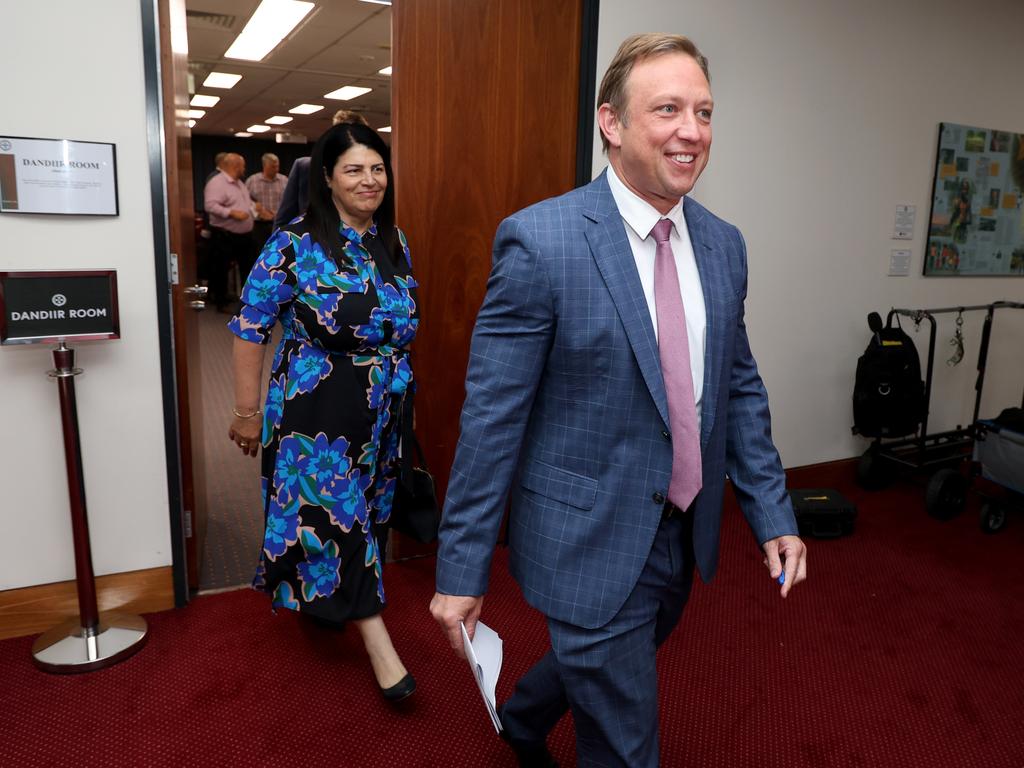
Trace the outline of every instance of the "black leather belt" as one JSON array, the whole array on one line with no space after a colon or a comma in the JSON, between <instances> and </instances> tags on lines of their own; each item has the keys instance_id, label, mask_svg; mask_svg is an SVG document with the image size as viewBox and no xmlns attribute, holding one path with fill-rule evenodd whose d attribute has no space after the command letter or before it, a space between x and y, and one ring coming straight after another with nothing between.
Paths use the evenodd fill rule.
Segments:
<instances>
[{"instance_id":1,"label":"black leather belt","mask_svg":"<svg viewBox=\"0 0 1024 768\"><path fill-rule=\"evenodd\" d=\"M662 520L675 519L681 518L688 512L667 500L663 507Z\"/></svg>"}]
</instances>

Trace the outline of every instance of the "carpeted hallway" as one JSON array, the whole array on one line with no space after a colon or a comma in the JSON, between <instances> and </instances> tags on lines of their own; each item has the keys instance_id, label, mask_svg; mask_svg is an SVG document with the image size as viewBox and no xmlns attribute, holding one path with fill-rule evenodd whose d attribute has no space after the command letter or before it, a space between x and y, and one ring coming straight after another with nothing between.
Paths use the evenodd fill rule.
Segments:
<instances>
[{"instance_id":1,"label":"carpeted hallway","mask_svg":"<svg viewBox=\"0 0 1024 768\"><path fill-rule=\"evenodd\" d=\"M697 585L682 623L660 653L662 765L719 768L883 767L1018 768L1024 765L1024 587L1020 565L1024 542L1024 522L1018 515L999 536L983 536L972 512L945 524L925 516L920 488L906 483L877 494L842 488L861 507L857 533L850 538L810 542L810 579L788 601L780 601L737 511L729 509L723 531L722 569L712 585ZM198 598L189 608L150 615L150 643L137 656L109 670L59 678L36 671L30 661L31 637L0 642L0 766L183 766L508 767L514 760L492 731L467 669L454 657L426 610L433 586L431 558L388 565L388 627L420 687L407 708L394 712L379 697L355 632L332 633L307 625L292 614L273 616L264 597L247 589ZM498 699L508 696L514 681L545 648L543 620L525 606L507 575L505 551L499 551L483 618L505 638L505 660ZM562 766L574 766L571 721L564 720L550 739Z\"/></svg>"},{"instance_id":2,"label":"carpeted hallway","mask_svg":"<svg viewBox=\"0 0 1024 768\"><path fill-rule=\"evenodd\" d=\"M251 583L263 537L263 517L260 493L259 458L245 457L227 437L234 400L231 359L234 335L225 327L231 316L211 310L199 313L201 368L203 400L202 411L207 467L207 531L200 564L200 591L212 591ZM264 392L274 349L281 334L278 326L264 357Z\"/></svg>"}]
</instances>

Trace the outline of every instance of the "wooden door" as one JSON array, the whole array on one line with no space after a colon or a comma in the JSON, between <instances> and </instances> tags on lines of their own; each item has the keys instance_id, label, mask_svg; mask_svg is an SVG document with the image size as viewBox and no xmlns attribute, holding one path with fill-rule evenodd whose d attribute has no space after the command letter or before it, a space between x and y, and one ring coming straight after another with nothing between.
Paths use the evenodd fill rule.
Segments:
<instances>
[{"instance_id":1,"label":"wooden door","mask_svg":"<svg viewBox=\"0 0 1024 768\"><path fill-rule=\"evenodd\" d=\"M457 441L470 338L490 270L492 240L500 220L524 206L571 190L576 183L582 23L586 0L417 0L393 4L393 160L396 182L397 223L407 232L419 288L421 323L413 354L417 391L417 433L443 499ZM392 552L398 557L419 553L424 548L397 536Z\"/></svg>"},{"instance_id":2,"label":"wooden door","mask_svg":"<svg viewBox=\"0 0 1024 768\"><path fill-rule=\"evenodd\" d=\"M185 0L159 0L159 25L164 124L169 242L171 252L177 256L177 280L172 273L172 309L174 333L182 497L185 517L186 557L189 588L195 590L199 585L199 569L206 529L205 461L202 422L202 404L197 313L203 304L203 291L197 291L197 275L192 174L191 133L185 116L189 106Z\"/></svg>"}]
</instances>

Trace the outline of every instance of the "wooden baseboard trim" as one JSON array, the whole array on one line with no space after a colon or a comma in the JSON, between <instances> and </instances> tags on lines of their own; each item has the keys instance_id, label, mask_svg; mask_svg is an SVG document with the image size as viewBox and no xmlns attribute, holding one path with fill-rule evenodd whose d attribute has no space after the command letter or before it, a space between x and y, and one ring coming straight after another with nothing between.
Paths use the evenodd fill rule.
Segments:
<instances>
[{"instance_id":1,"label":"wooden baseboard trim","mask_svg":"<svg viewBox=\"0 0 1024 768\"><path fill-rule=\"evenodd\" d=\"M786 470L788 488L839 488L855 482L858 458L852 458L790 468Z\"/></svg>"},{"instance_id":2,"label":"wooden baseboard trim","mask_svg":"<svg viewBox=\"0 0 1024 768\"><path fill-rule=\"evenodd\" d=\"M41 633L78 614L77 584L73 580L44 585L0 591L0 639L12 638ZM146 613L169 609L174 606L173 574L170 566L96 577L96 586L98 607L101 612L115 610L127 613Z\"/></svg>"}]
</instances>

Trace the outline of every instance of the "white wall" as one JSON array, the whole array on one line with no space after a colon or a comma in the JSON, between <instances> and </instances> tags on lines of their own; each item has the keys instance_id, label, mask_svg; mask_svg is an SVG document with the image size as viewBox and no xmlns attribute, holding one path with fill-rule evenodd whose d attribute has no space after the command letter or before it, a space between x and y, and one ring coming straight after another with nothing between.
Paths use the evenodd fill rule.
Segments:
<instances>
[{"instance_id":1,"label":"white wall","mask_svg":"<svg viewBox=\"0 0 1024 768\"><path fill-rule=\"evenodd\" d=\"M120 216L99 218L0 214L0 270L113 268L117 270L122 338L117 341L72 343L85 374L75 378L94 566L97 575L170 565L171 559L155 292L153 237L147 156L140 7L138 0L52 0L3 4L4 43L0 48L0 104L0 135L101 141L116 143ZM57 388L44 372L52 368L51 346L0 347L0 523L4 543L0 566L0 590L75 578Z\"/></svg>"},{"instance_id":2,"label":"white wall","mask_svg":"<svg viewBox=\"0 0 1024 768\"><path fill-rule=\"evenodd\" d=\"M1017 0L993 0L966 13L962 0L861 0L851 3L827 0L637 0L601 3L597 68L599 81L621 40L633 32L660 31L690 35L709 58L715 100L713 153L693 196L744 231L751 259L747 318L752 344L771 397L775 436L786 467L850 457L863 451L868 442L850 435L852 386L856 360L868 342L865 314L874 310L980 304L1002 299L1024 301L1024 278L924 278L921 274L939 121L946 121L1024 133L1024 102L1021 98L1020 57L1024 4ZM966 316L966 359L955 369L946 366L953 316L940 316L930 433L971 420L981 313ZM1020 404L1024 377L1024 310L1002 310L996 314L981 416ZM896 204L917 205L915 240L892 240ZM912 248L911 277L887 277L889 253L892 248ZM594 174L605 166L599 139L595 138ZM923 357L927 342L927 323L915 338Z\"/></svg>"}]
</instances>

